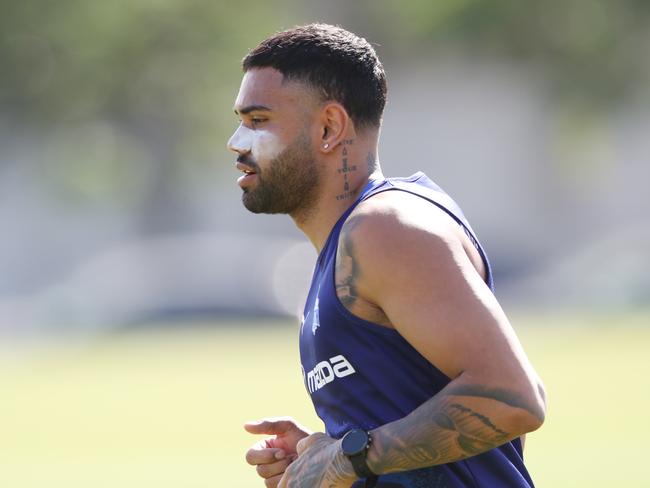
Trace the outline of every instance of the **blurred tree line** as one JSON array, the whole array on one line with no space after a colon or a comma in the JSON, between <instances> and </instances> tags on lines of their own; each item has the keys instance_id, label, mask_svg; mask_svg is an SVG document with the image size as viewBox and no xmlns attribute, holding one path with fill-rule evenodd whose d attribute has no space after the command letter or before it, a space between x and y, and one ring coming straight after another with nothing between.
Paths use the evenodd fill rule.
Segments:
<instances>
[{"instance_id":1,"label":"blurred tree line","mask_svg":"<svg viewBox=\"0 0 650 488\"><path fill-rule=\"evenodd\" d=\"M385 0L381 2L381 16L384 24L390 23L392 30L400 33L407 45L429 47L441 43L456 43L471 51L482 55L489 54L538 65L542 74L547 77L558 94L567 97L584 98L596 103L617 102L650 81L650 66L648 55L650 47L650 3L643 0L625 0L614 2L603 0L553 0L526 2L511 0L475 0L399 2Z\"/></svg>"},{"instance_id":2,"label":"blurred tree line","mask_svg":"<svg viewBox=\"0 0 650 488\"><path fill-rule=\"evenodd\" d=\"M295 0L263 1L152 0L103 2L83 0L0 1L0 130L10 135L25 128L42 136L44 174L64 188L65 197L97 202L106 200L142 208L143 225L162 230L169 215L183 211L183 197L177 185L192 167L214 163L236 121L229 111L240 79L239 60L254 44L275 30L315 20L341 24L375 41L384 60L424 57L434 46L449 45L469 55L492 55L532 65L556 95L566 100L584 100L597 106L616 103L642 93L650 78L650 3L645 0L547 0L543 2L454 0L396 2L391 0L335 1L318 7Z\"/></svg>"},{"instance_id":3,"label":"blurred tree line","mask_svg":"<svg viewBox=\"0 0 650 488\"><path fill-rule=\"evenodd\" d=\"M44 136L37 141L42 150L39 172L70 204L121 205L141 215L142 230L165 230L165 222L172 222L183 209L184 189L177 187L192 165L215 164L209 159L224 148L226 134L235 119L223 108L230 107L240 76L238 61L256 40L268 32L268 25L279 25L280 20L270 2L257 2L249 7L237 2L191 0L95 1L76 0L48 1L2 1L0 20L0 59L2 86L0 93L0 119L19 133L27 128Z\"/></svg>"}]
</instances>

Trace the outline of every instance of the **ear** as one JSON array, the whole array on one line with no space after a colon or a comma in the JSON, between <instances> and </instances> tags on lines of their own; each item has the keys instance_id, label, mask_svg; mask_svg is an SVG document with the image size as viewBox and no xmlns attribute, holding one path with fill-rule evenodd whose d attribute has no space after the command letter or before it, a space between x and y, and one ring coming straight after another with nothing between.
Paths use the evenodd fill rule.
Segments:
<instances>
[{"instance_id":1,"label":"ear","mask_svg":"<svg viewBox=\"0 0 650 488\"><path fill-rule=\"evenodd\" d=\"M351 127L353 130L352 122L344 107L339 102L328 102L321 108L320 121L319 148L322 153L331 153L345 137Z\"/></svg>"}]
</instances>

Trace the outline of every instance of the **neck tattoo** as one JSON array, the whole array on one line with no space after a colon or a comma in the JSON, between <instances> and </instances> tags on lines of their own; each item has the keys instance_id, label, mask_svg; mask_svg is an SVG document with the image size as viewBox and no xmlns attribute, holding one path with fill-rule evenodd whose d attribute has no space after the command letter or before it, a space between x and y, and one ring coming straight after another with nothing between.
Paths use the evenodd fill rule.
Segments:
<instances>
[{"instance_id":1,"label":"neck tattoo","mask_svg":"<svg viewBox=\"0 0 650 488\"><path fill-rule=\"evenodd\" d=\"M354 144L354 139L347 139L342 141L342 166L336 171L343 176L343 192L335 197L337 201L348 199L354 197L354 192L350 190L348 178L349 173L357 171L357 166L348 163L348 153L347 146Z\"/></svg>"}]
</instances>

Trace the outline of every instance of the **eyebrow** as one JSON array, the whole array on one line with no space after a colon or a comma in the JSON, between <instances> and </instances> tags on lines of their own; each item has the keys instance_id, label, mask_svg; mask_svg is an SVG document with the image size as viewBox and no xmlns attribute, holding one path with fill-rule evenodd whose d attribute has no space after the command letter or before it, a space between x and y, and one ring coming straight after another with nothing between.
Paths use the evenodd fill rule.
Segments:
<instances>
[{"instance_id":1,"label":"eyebrow","mask_svg":"<svg viewBox=\"0 0 650 488\"><path fill-rule=\"evenodd\" d=\"M235 114L240 115L246 115L254 111L270 111L272 110L268 107L263 105L249 105L238 110L234 109Z\"/></svg>"}]
</instances>

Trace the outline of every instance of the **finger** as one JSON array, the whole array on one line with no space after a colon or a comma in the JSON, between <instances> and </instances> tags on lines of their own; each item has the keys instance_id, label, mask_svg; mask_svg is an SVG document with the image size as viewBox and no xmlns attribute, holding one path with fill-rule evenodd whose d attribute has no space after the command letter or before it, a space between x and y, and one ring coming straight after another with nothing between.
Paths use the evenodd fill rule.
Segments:
<instances>
[{"instance_id":1,"label":"finger","mask_svg":"<svg viewBox=\"0 0 650 488\"><path fill-rule=\"evenodd\" d=\"M296 448L296 452L300 455L306 450L316 443L320 440L327 437L325 434L318 432L320 433L315 433L298 441Z\"/></svg>"},{"instance_id":2,"label":"finger","mask_svg":"<svg viewBox=\"0 0 650 488\"><path fill-rule=\"evenodd\" d=\"M300 455L307 449L309 441L309 437L302 438L304 439L299 440L296 446L296 452Z\"/></svg>"},{"instance_id":3,"label":"finger","mask_svg":"<svg viewBox=\"0 0 650 488\"><path fill-rule=\"evenodd\" d=\"M288 485L288 481L286 471L281 477L278 483L277 487L280 488L287 488Z\"/></svg>"},{"instance_id":4,"label":"finger","mask_svg":"<svg viewBox=\"0 0 650 488\"><path fill-rule=\"evenodd\" d=\"M279 483L282 478L282 475L278 475L273 477L265 479L265 485L269 488L274 488L278 487Z\"/></svg>"},{"instance_id":5,"label":"finger","mask_svg":"<svg viewBox=\"0 0 650 488\"><path fill-rule=\"evenodd\" d=\"M286 453L282 449L274 448L263 448L253 447L247 451L245 457L247 462L251 465L270 464L286 457Z\"/></svg>"},{"instance_id":6,"label":"finger","mask_svg":"<svg viewBox=\"0 0 650 488\"><path fill-rule=\"evenodd\" d=\"M290 459L286 458L285 459L268 464L259 464L256 469L259 476L266 479L279 475L282 475L287 468L290 463Z\"/></svg>"},{"instance_id":7,"label":"finger","mask_svg":"<svg viewBox=\"0 0 650 488\"><path fill-rule=\"evenodd\" d=\"M251 434L257 434L276 435L283 434L295 428L296 426L295 422L288 418L271 418L248 422L244 424L244 429Z\"/></svg>"}]
</instances>

